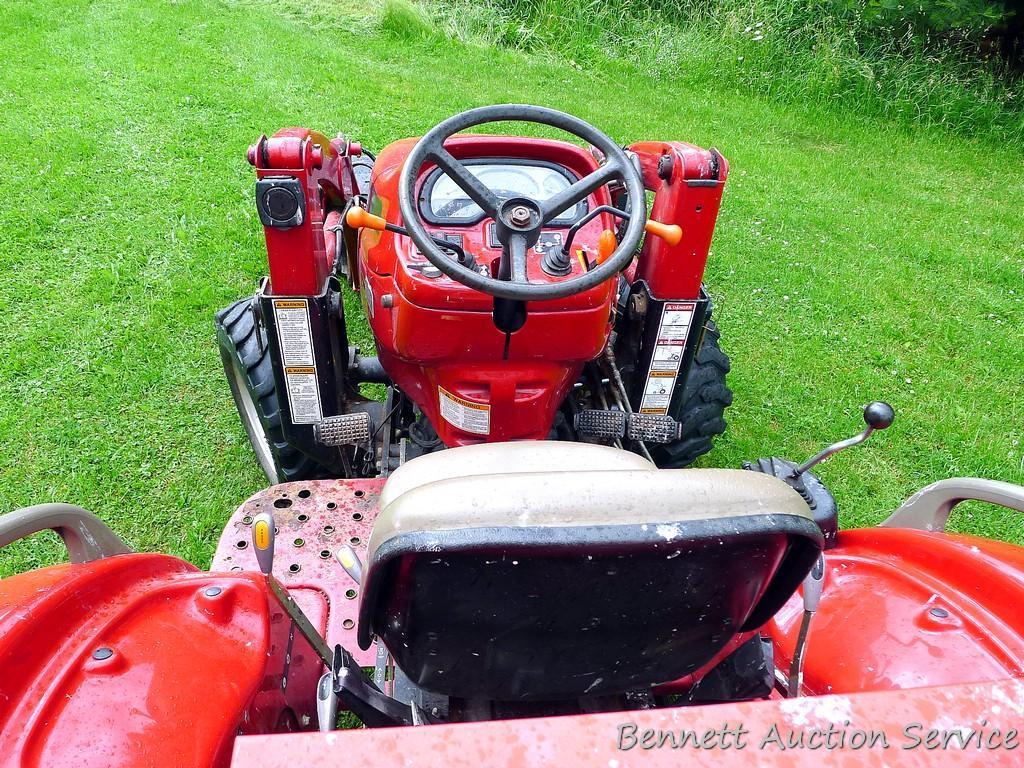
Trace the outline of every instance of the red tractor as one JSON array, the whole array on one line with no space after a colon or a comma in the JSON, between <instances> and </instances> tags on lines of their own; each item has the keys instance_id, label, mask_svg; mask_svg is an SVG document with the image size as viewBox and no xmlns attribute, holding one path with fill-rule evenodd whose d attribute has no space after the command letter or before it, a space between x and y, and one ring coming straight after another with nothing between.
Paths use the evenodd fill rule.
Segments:
<instances>
[{"instance_id":1,"label":"red tractor","mask_svg":"<svg viewBox=\"0 0 1024 768\"><path fill-rule=\"evenodd\" d=\"M301 130L262 140L252 149L271 270L259 294L219 315L222 343L243 418L269 476L307 478L274 485L246 500L227 520L208 572L172 556L132 552L100 519L70 504L45 504L0 515L0 547L47 529L63 537L71 561L0 580L0 766L316 768L344 764L458 766L752 764L820 765L824 754L847 749L857 764L920 764L923 760L1008 763L1020 754L1024 696L1024 548L943 531L954 506L972 498L1024 512L1024 487L973 478L944 479L919 491L876 528L840 530L835 499L811 468L893 423L886 403L868 404L862 433L829 446L801 464L770 456L734 469L663 469L640 452L676 465L705 450L728 400L700 279L727 166L719 155L676 144L639 144L628 153L581 121L535 107L494 107L459 115L415 142L401 142L380 153L364 201L354 145ZM447 136L491 119L529 119L572 130L598 151L533 139ZM345 280L360 287L379 357L363 357L348 346L340 297ZM383 406L357 395L357 383L393 382ZM644 188L656 190L651 219L645 219ZM599 438L637 451L587 443Z\"/></svg>"},{"instance_id":2,"label":"red tractor","mask_svg":"<svg viewBox=\"0 0 1024 768\"><path fill-rule=\"evenodd\" d=\"M256 200L266 239L270 273L256 294L219 312L216 321L222 356L238 410L262 468L272 482L328 477L386 476L408 459L446 447L489 442L548 438L613 444L642 454L662 467L684 467L711 448L713 437L725 430L724 412L732 397L724 379L729 368L702 279L729 164L718 152L676 142L641 142L624 149L598 129L570 115L537 106L505 105L474 109L446 120L421 138L393 142L375 157L355 142L302 129L287 129L250 147L249 159L257 171ZM466 129L501 121L531 122L564 130L587 145L524 137L459 134ZM344 296L346 286L359 293L377 353L366 355L348 341ZM383 404L360 395L359 383L387 384ZM646 193L654 193L649 216Z\"/></svg>"}]
</instances>

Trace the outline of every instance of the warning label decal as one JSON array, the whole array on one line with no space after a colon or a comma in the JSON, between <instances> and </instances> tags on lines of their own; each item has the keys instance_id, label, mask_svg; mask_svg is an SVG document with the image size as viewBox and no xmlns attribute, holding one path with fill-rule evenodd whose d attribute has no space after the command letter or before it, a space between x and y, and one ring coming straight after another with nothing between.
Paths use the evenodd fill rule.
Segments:
<instances>
[{"instance_id":1,"label":"warning label decal","mask_svg":"<svg viewBox=\"0 0 1024 768\"><path fill-rule=\"evenodd\" d=\"M311 366L315 364L313 353L307 302L303 298L294 300L273 300L278 333L284 366Z\"/></svg>"},{"instance_id":2,"label":"warning label decal","mask_svg":"<svg viewBox=\"0 0 1024 768\"><path fill-rule=\"evenodd\" d=\"M285 373L287 395L291 420L294 424L312 424L323 420L307 303L306 299L275 299L273 303L278 336Z\"/></svg>"},{"instance_id":3,"label":"warning label decal","mask_svg":"<svg viewBox=\"0 0 1024 768\"><path fill-rule=\"evenodd\" d=\"M289 406L292 422L298 424L316 423L322 420L322 413L315 366L285 367Z\"/></svg>"},{"instance_id":4,"label":"warning label decal","mask_svg":"<svg viewBox=\"0 0 1024 768\"><path fill-rule=\"evenodd\" d=\"M648 372L640 409L640 413L666 415L671 401L677 375L680 367L696 306L692 301L684 303L667 303L664 307L658 331L658 336Z\"/></svg>"},{"instance_id":5,"label":"warning label decal","mask_svg":"<svg viewBox=\"0 0 1024 768\"><path fill-rule=\"evenodd\" d=\"M452 394L438 386L440 412L442 417L448 422L457 428L475 434L488 435L490 431L490 405L470 401Z\"/></svg>"}]
</instances>

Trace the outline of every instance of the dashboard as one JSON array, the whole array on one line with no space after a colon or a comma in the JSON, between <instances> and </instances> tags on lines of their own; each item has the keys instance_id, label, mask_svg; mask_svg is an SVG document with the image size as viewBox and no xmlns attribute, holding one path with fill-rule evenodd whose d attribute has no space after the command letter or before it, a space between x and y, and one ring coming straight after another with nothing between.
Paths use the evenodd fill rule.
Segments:
<instances>
[{"instance_id":1,"label":"dashboard","mask_svg":"<svg viewBox=\"0 0 1024 768\"><path fill-rule=\"evenodd\" d=\"M538 160L480 158L463 161L465 166L500 199L527 197L541 204L566 189L579 178L563 166ZM484 212L439 168L434 168L425 179L419 195L420 213L425 221L437 225L456 225L477 223L484 218ZM553 227L568 227L587 212L587 202L583 201L548 223Z\"/></svg>"}]
</instances>

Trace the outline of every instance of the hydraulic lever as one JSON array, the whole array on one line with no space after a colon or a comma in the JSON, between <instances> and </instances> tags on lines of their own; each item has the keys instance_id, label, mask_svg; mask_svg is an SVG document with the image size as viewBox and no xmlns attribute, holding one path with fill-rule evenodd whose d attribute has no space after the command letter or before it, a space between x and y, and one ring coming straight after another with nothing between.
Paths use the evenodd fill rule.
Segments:
<instances>
[{"instance_id":1,"label":"hydraulic lever","mask_svg":"<svg viewBox=\"0 0 1024 768\"><path fill-rule=\"evenodd\" d=\"M824 555L820 554L817 560L803 582L802 588L803 606L803 614L791 664L788 685L788 697L798 697L803 680L803 668L811 621L817 610L821 595L824 576Z\"/></svg>"},{"instance_id":2,"label":"hydraulic lever","mask_svg":"<svg viewBox=\"0 0 1024 768\"><path fill-rule=\"evenodd\" d=\"M279 583L272 573L276 535L275 523L272 515L268 511L255 516L252 527L253 545L260 570L263 574L271 592L299 631L328 668L333 664L334 655L324 639L315 628L284 586Z\"/></svg>"},{"instance_id":3,"label":"hydraulic lever","mask_svg":"<svg viewBox=\"0 0 1024 768\"><path fill-rule=\"evenodd\" d=\"M894 412L891 406L885 402L877 401L868 404L864 410L863 416L867 426L861 433L853 437L831 444L796 468L791 474L790 478L796 478L835 454L847 448L857 445L866 441L875 430L884 430L892 424L894 419Z\"/></svg>"}]
</instances>

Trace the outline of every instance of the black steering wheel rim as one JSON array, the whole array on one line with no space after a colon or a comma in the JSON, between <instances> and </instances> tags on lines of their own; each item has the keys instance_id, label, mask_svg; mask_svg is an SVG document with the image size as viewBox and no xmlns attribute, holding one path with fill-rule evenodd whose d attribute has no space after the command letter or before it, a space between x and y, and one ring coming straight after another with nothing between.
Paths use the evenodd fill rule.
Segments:
<instances>
[{"instance_id":1,"label":"black steering wheel rim","mask_svg":"<svg viewBox=\"0 0 1024 768\"><path fill-rule=\"evenodd\" d=\"M569 114L545 107L517 104L507 104L475 108L456 115L438 124L420 139L407 157L400 176L398 188L399 207L407 233L427 260L451 279L496 298L529 301L556 299L583 292L613 277L628 266L642 238L646 221L646 209L642 176L625 151L608 136L590 124ZM594 146L604 155L605 161L599 168L542 204L523 198L500 201L445 149L444 142L453 135L472 127L499 121L533 122L560 129ZM616 177L624 184L632 205L631 215L617 248L604 262L582 275L551 283L529 283L526 277L526 256L545 224ZM416 203L416 185L421 167L428 161L436 163L495 222L510 263L506 279L493 278L461 264L441 249L426 230Z\"/></svg>"}]
</instances>

